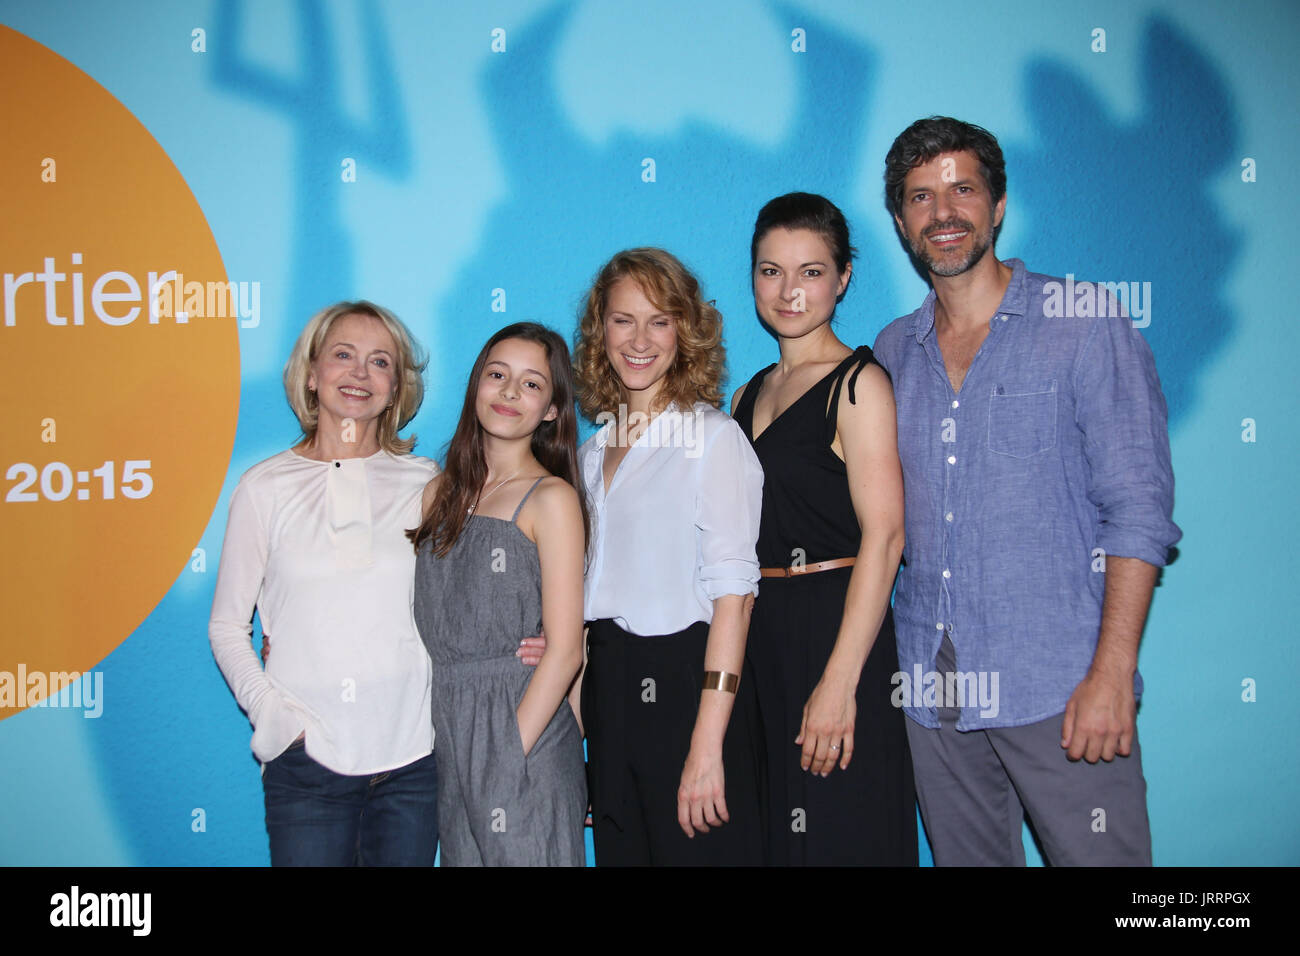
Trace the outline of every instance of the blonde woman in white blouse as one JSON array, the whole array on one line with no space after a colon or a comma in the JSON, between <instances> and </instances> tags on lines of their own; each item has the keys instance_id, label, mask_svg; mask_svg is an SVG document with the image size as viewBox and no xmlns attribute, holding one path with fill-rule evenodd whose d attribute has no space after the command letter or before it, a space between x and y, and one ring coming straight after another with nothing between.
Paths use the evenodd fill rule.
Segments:
<instances>
[{"instance_id":1,"label":"blonde woman in white blouse","mask_svg":"<svg viewBox=\"0 0 1300 956\"><path fill-rule=\"evenodd\" d=\"M698 282L675 257L657 248L619 252L601 271L588 296L575 355L582 411L603 427L580 448L579 464L592 515L592 546L585 583L588 659L581 683L582 721L587 736L596 865L755 865L763 863L763 831L759 802L763 762L753 687L744 664L749 607L760 577L756 553L763 475L752 448L736 423L718 408L723 360L720 314L702 298Z\"/></svg>"},{"instance_id":2,"label":"blonde woman in white blouse","mask_svg":"<svg viewBox=\"0 0 1300 956\"><path fill-rule=\"evenodd\" d=\"M432 460L408 454L415 440L397 437L421 405L423 359L405 326L388 310L365 301L340 303L315 315L301 334L285 369L285 390L305 436L298 445L248 469L233 493L208 634L216 661L254 729L251 748L261 763L272 865L433 865L437 845L436 782L430 702L430 662L411 617L414 555L404 532L420 523L421 491L438 469ZM254 606L275 646L264 670L250 642Z\"/></svg>"}]
</instances>

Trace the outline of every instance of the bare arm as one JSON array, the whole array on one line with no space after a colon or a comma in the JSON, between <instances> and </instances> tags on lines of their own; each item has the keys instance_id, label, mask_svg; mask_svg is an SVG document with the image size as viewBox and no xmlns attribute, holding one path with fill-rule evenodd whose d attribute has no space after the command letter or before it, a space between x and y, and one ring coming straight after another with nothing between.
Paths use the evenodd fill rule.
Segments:
<instances>
[{"instance_id":1,"label":"bare arm","mask_svg":"<svg viewBox=\"0 0 1300 956\"><path fill-rule=\"evenodd\" d=\"M722 745L735 700L735 694L730 691L707 689L702 692L690 746L678 793L678 822L688 837L694 837L694 831L707 832L710 826L719 826L729 820L725 797ZM714 600L704 665L706 671L722 671L739 677L742 671L752 602L751 595L724 595Z\"/></svg>"},{"instance_id":2,"label":"bare arm","mask_svg":"<svg viewBox=\"0 0 1300 956\"><path fill-rule=\"evenodd\" d=\"M1099 640L1089 672L1074 691L1067 705L1063 722L1061 745L1072 760L1084 759L1091 763L1129 755L1135 728L1136 704L1133 691L1138 649L1159 569L1138 558L1109 556L1106 560L1105 588Z\"/></svg>"},{"instance_id":3,"label":"bare arm","mask_svg":"<svg viewBox=\"0 0 1300 956\"><path fill-rule=\"evenodd\" d=\"M740 403L741 399L747 384L739 387L733 395L730 407L730 413L734 418L736 409Z\"/></svg>"},{"instance_id":4,"label":"bare arm","mask_svg":"<svg viewBox=\"0 0 1300 956\"><path fill-rule=\"evenodd\" d=\"M801 732L795 743L802 746L801 766L825 776L837 765L847 769L853 753L857 684L886 613L904 542L902 473L897 448L895 408L891 385L882 370L870 365L859 372L856 405L841 394L837 426L847 468L851 498L861 530L861 541L849 582L842 619L835 644L822 675L805 706Z\"/></svg>"},{"instance_id":5,"label":"bare arm","mask_svg":"<svg viewBox=\"0 0 1300 956\"><path fill-rule=\"evenodd\" d=\"M581 666L569 692L569 703L578 725L580 733L585 737L585 729L583 725L581 710L581 690L588 658L587 637L588 629L584 627L582 637L582 661Z\"/></svg>"},{"instance_id":6,"label":"bare arm","mask_svg":"<svg viewBox=\"0 0 1300 956\"><path fill-rule=\"evenodd\" d=\"M754 587L759 575L754 548L758 534L762 495L762 468L747 438L736 424L730 421L704 453L695 517L700 533L701 575L711 581L712 614L704 657L704 671L720 671L740 677L743 669ZM678 822L688 837L730 820L726 805L722 746L736 696L728 690L703 689L678 792Z\"/></svg>"},{"instance_id":7,"label":"bare arm","mask_svg":"<svg viewBox=\"0 0 1300 956\"><path fill-rule=\"evenodd\" d=\"M441 473L434 476L426 485L422 492L421 523L428 516L431 510L441 476Z\"/></svg>"},{"instance_id":8,"label":"bare arm","mask_svg":"<svg viewBox=\"0 0 1300 956\"><path fill-rule=\"evenodd\" d=\"M582 664L583 608L583 527L577 492L566 482L556 477L543 482L527 506L531 520L527 521L538 549L542 580L542 614L548 647L516 712L524 755L529 753L564 701Z\"/></svg>"}]
</instances>

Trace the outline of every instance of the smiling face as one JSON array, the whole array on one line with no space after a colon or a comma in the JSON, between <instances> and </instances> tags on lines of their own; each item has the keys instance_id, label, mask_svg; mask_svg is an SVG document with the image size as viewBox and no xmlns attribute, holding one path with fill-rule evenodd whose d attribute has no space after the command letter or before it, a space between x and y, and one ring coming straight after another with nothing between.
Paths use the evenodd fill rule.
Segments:
<instances>
[{"instance_id":1,"label":"smiling face","mask_svg":"<svg viewBox=\"0 0 1300 956\"><path fill-rule=\"evenodd\" d=\"M326 337L325 344L312 364L307 386L315 392L319 409L318 430L341 437L344 442L366 442L373 432L376 421L395 397L397 346L384 324L374 317L352 313L335 320ZM345 426L349 419L358 427L350 430Z\"/></svg>"},{"instance_id":2,"label":"smiling face","mask_svg":"<svg viewBox=\"0 0 1300 956\"><path fill-rule=\"evenodd\" d=\"M625 389L631 394L631 404L647 409L657 396L677 355L676 317L662 311L649 300L636 280L626 276L613 284L608 291L603 318L606 354Z\"/></svg>"},{"instance_id":3,"label":"smiling face","mask_svg":"<svg viewBox=\"0 0 1300 956\"><path fill-rule=\"evenodd\" d=\"M995 203L980 170L978 159L972 151L942 154L908 172L904 181L901 215L895 217L898 228L916 257L935 276L951 277L962 274L977 265L992 247L994 233L1004 215L1005 195Z\"/></svg>"},{"instance_id":4,"label":"smiling face","mask_svg":"<svg viewBox=\"0 0 1300 956\"><path fill-rule=\"evenodd\" d=\"M504 439L531 436L542 421L554 420L558 413L553 401L553 385L550 379L550 364L544 347L539 343L523 339L507 338L495 344L488 353L478 384L475 407L479 423L487 434Z\"/></svg>"},{"instance_id":5,"label":"smiling face","mask_svg":"<svg viewBox=\"0 0 1300 956\"><path fill-rule=\"evenodd\" d=\"M837 270L833 254L827 241L818 233L808 229L789 229L778 227L769 230L760 240L756 249L756 260L752 279L756 310L765 323L784 338L797 338L825 324L832 317L839 297L844 293L851 276L852 266L849 262L842 273Z\"/></svg>"}]
</instances>

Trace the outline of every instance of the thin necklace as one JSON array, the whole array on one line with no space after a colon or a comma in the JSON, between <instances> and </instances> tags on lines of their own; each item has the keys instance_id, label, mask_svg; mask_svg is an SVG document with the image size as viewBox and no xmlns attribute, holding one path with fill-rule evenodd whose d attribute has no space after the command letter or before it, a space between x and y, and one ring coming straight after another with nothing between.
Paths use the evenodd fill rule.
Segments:
<instances>
[{"instance_id":1,"label":"thin necklace","mask_svg":"<svg viewBox=\"0 0 1300 956\"><path fill-rule=\"evenodd\" d=\"M470 505L466 514L473 515L476 508L484 500L503 485L517 476L523 469L519 469L514 473L494 486L492 489L485 494L481 494L474 504Z\"/></svg>"}]
</instances>

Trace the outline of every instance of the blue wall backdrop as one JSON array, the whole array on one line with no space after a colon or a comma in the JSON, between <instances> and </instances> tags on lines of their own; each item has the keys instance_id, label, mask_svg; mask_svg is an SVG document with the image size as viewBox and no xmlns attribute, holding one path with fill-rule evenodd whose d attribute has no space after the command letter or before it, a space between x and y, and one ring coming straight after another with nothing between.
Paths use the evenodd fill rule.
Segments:
<instances>
[{"instance_id":1,"label":"blue wall backdrop","mask_svg":"<svg viewBox=\"0 0 1300 956\"><path fill-rule=\"evenodd\" d=\"M882 201L883 157L894 136L918 116L952 114L994 130L1008 155L1009 199L998 251L1043 273L1151 284L1147 328L1169 404L1181 553L1159 587L1139 659L1148 688L1139 714L1157 864L1300 864L1299 697L1287 689L1298 669L1294 481L1300 459L1293 433L1300 269L1280 227L1300 221L1299 193L1288 185L1300 148L1294 105L1300 101L1300 8L1291 2L878 3L727 0L405 2L370 0L6 2L0 22L83 70L135 116L179 170L207 220L230 280L259 284L259 311L238 324L240 407L232 454L195 562L189 560L143 621L102 660L103 716L86 720L75 707L0 711L0 864L256 865L268 862L257 765L248 748L249 729L212 660L205 632L230 492L242 471L297 438L279 376L294 337L313 311L340 298L370 297L401 314L430 351L427 399L414 425L421 453L437 457L450 434L470 361L490 332L512 320L537 319L571 337L579 301L595 271L618 248L650 244L670 248L699 273L725 316L730 392L777 355L754 316L748 274L749 229L762 202L795 188L829 195L849 216L861 258L837 321L848 344L871 343L884 324L917 306L927 291L896 238ZM37 81L11 91L6 109L42 110L43 86ZM35 357L58 379L57 351ZM0 581L6 608L26 596ZM148 369L126 365L121 375L146 380ZM31 270L33 263L3 262L6 274Z\"/></svg>"}]
</instances>

